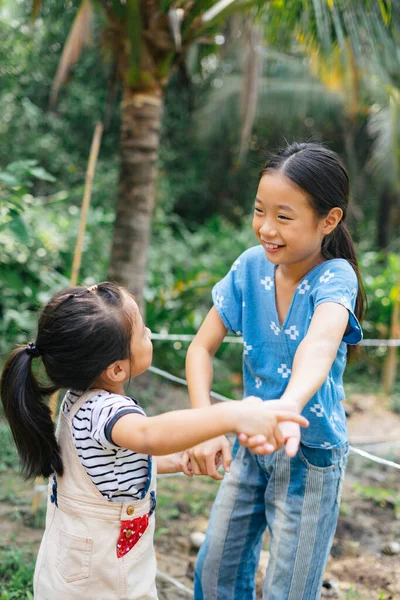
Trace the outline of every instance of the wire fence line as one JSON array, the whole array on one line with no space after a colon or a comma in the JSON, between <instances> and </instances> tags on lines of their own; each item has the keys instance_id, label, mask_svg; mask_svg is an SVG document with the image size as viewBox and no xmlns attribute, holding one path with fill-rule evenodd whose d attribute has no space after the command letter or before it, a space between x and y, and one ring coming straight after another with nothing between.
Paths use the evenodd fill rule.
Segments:
<instances>
[{"instance_id":1,"label":"wire fence line","mask_svg":"<svg viewBox=\"0 0 400 600\"><path fill-rule=\"evenodd\" d=\"M353 446L349 446L350 451L374 462L398 469L400 469L400 464L394 462L374 455ZM149 370L154 373L168 380L173 382L178 383L187 387L187 381L184 379L173 375L166 371L153 366L150 366ZM224 396L215 392L211 391L210 396L218 400L223 401L231 401L231 399Z\"/></svg>"},{"instance_id":2,"label":"wire fence line","mask_svg":"<svg viewBox=\"0 0 400 600\"><path fill-rule=\"evenodd\" d=\"M194 596L194 591L177 580L173 578L167 574L157 569L157 578L164 580L173 585L178 589L182 591L188 595L192 597Z\"/></svg>"},{"instance_id":3,"label":"wire fence line","mask_svg":"<svg viewBox=\"0 0 400 600\"><path fill-rule=\"evenodd\" d=\"M195 338L195 334L180 334L158 333L152 333L152 340L162 341L191 342ZM358 345L369 347L400 347L400 339L363 339ZM240 336L226 336L222 343L243 344L243 338Z\"/></svg>"}]
</instances>

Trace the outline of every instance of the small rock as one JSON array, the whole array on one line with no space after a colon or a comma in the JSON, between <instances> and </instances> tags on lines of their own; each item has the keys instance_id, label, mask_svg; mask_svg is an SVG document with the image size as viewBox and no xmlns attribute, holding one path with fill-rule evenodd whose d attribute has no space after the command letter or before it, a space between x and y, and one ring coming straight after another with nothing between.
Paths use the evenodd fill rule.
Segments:
<instances>
[{"instance_id":1,"label":"small rock","mask_svg":"<svg viewBox=\"0 0 400 600\"><path fill-rule=\"evenodd\" d=\"M352 405L348 403L344 402L342 402L342 405L345 411L346 417L349 418L353 415L354 411L354 409Z\"/></svg>"},{"instance_id":2,"label":"small rock","mask_svg":"<svg viewBox=\"0 0 400 600\"><path fill-rule=\"evenodd\" d=\"M199 549L204 541L206 535L202 532L196 531L191 534L189 539L191 544L193 548Z\"/></svg>"},{"instance_id":3,"label":"small rock","mask_svg":"<svg viewBox=\"0 0 400 600\"><path fill-rule=\"evenodd\" d=\"M395 555L400 554L400 544L396 542L393 541L386 544L381 549L384 554L391 556Z\"/></svg>"},{"instance_id":4,"label":"small rock","mask_svg":"<svg viewBox=\"0 0 400 600\"><path fill-rule=\"evenodd\" d=\"M338 598L340 590L338 582L335 579L331 578L329 580L325 580L323 581L322 592L321 598Z\"/></svg>"}]
</instances>

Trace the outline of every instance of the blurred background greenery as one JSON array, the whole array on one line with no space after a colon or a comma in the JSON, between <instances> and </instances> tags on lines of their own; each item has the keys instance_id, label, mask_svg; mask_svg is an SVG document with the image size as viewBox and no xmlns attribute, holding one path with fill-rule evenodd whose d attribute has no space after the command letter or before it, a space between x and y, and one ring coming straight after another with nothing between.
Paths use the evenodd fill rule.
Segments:
<instances>
[{"instance_id":1,"label":"blurred background greenery","mask_svg":"<svg viewBox=\"0 0 400 600\"><path fill-rule=\"evenodd\" d=\"M350 172L353 193L349 224L357 246L369 302L364 328L366 338L389 338L391 318L398 294L400 273L399 126L400 92L400 12L397 4L388 0L234 1L208 22L201 19L216 2L147 2L57 0L0 2L0 329L0 350L2 358L15 345L34 338L38 308L57 290L68 285L78 228L88 155L95 122L101 120L106 123L94 180L79 282L88 285L111 276L145 297L147 322L155 332L194 333L210 306L210 289L243 250L256 243L250 227L250 214L260 170L269 152L293 140L322 140L342 156ZM152 95L162 104L160 135L147 154L146 209L135 204L132 194L138 185L134 175L143 154L136 161L135 131L129 138L127 108L134 95ZM386 349L370 347L347 371L348 384L369 388L374 381L378 390ZM225 345L218 356L217 389L227 393L240 389L240 346ZM145 232L140 241L145 258L145 286L135 285L141 276L133 258L118 262L116 248L138 235L136 214L146 214L152 237L148 246ZM156 342L154 364L182 376L186 344ZM75 43L76 56L65 58L65 50ZM132 225L121 227L121 213ZM154 184L153 165L159 172Z\"/></svg>"},{"instance_id":2,"label":"blurred background greenery","mask_svg":"<svg viewBox=\"0 0 400 600\"><path fill-rule=\"evenodd\" d=\"M211 289L241 252L256 242L251 229L251 209L258 183L258 174L269 153L294 140L322 141L340 154L350 173L353 199L348 223L356 244L369 305L364 325L365 338L400 337L398 321L400 277L400 4L395 0L0 0L0 365L14 345L34 339L38 312L53 293L69 284L81 212L87 165L95 123L103 121L104 129L93 185L78 283L88 285L111 277L128 286L146 307L146 321L155 333L195 333L211 304ZM12 537L10 543L0 543L0 600L32 599L33 548ZM43 527L44 510L33 515L17 506L30 504L32 491L22 493L17 458L8 425L0 418L0 502L15 505L15 519L29 518L29 526ZM346 393L383 393L382 375L388 355L386 347L365 347L346 371ZM241 390L241 344L226 344L217 352L215 390L239 398ZM154 342L154 365L184 377L185 342ZM165 409L170 397L155 378L140 386L140 399L152 413ZM392 387L391 408L400 412L400 380L397 376ZM168 519L176 508L161 496L160 518ZM205 488L190 499L195 513L206 496ZM392 352L392 374L397 373Z\"/></svg>"}]
</instances>

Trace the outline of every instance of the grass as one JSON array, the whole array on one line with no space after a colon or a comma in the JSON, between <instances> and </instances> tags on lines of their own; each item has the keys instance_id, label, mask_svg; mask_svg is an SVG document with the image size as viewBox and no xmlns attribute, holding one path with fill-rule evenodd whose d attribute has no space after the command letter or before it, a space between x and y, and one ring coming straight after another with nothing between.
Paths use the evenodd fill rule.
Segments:
<instances>
[{"instance_id":1,"label":"grass","mask_svg":"<svg viewBox=\"0 0 400 600\"><path fill-rule=\"evenodd\" d=\"M32 585L35 561L33 553L29 550L22 550L11 547L0 549L0 600L33 600L33 589Z\"/></svg>"},{"instance_id":2,"label":"grass","mask_svg":"<svg viewBox=\"0 0 400 600\"><path fill-rule=\"evenodd\" d=\"M0 474L11 469L16 472L19 472L19 464L18 457L15 445L10 429L8 425L4 420L0 420Z\"/></svg>"},{"instance_id":3,"label":"grass","mask_svg":"<svg viewBox=\"0 0 400 600\"><path fill-rule=\"evenodd\" d=\"M396 490L374 486L366 486L358 483L354 485L354 489L360 497L367 499L384 508L393 508L396 519L400 519L400 492Z\"/></svg>"}]
</instances>

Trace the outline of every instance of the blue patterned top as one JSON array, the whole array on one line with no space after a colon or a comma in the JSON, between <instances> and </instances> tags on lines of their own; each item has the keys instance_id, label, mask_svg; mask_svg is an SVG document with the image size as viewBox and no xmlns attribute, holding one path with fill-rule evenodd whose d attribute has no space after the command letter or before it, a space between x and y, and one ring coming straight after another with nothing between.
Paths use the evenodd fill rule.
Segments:
<instances>
[{"instance_id":1,"label":"blue patterned top","mask_svg":"<svg viewBox=\"0 0 400 600\"><path fill-rule=\"evenodd\" d=\"M350 264L345 259L332 259L319 264L306 274L297 287L284 323L280 326L275 299L275 265L268 261L263 248L259 245L244 252L234 263L230 271L213 289L213 302L226 328L232 333L243 336L243 367L245 396L254 395L266 400L279 399L283 394L288 383L295 354L300 343L306 335L316 307L325 302L336 302L349 310L349 324L327 378L321 387L304 408L302 413L310 422L309 428L301 430L302 442L308 446L330 448L342 445L347 441L345 413L341 403L344 398L343 375L346 364L347 344L357 344L362 338L362 331L354 312L358 286L356 274Z\"/></svg>"}]
</instances>

